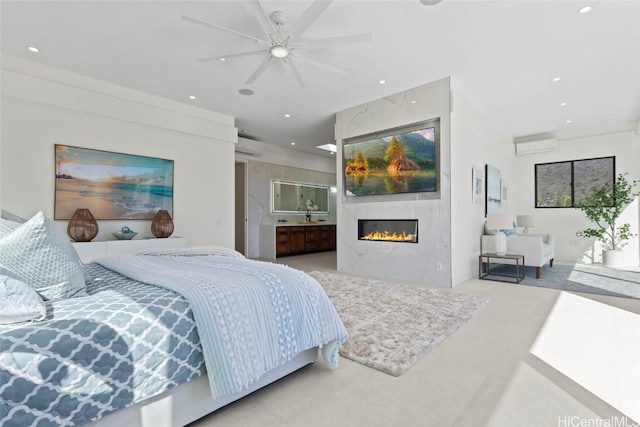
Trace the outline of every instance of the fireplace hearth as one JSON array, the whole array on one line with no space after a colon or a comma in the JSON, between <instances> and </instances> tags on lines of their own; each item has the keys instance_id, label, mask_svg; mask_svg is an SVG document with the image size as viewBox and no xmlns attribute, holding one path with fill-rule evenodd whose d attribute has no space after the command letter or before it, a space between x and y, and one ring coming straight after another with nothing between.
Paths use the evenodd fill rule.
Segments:
<instances>
[{"instance_id":1,"label":"fireplace hearth","mask_svg":"<svg viewBox=\"0 0 640 427\"><path fill-rule=\"evenodd\" d=\"M397 242L400 243L418 243L418 219L358 219L358 240L371 241Z\"/></svg>"}]
</instances>

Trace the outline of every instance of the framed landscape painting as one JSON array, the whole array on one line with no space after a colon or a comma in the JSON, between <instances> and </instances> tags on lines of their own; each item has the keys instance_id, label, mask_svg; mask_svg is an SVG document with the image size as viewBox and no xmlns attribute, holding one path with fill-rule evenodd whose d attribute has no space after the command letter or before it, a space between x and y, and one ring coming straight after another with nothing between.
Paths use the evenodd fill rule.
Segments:
<instances>
[{"instance_id":1,"label":"framed landscape painting","mask_svg":"<svg viewBox=\"0 0 640 427\"><path fill-rule=\"evenodd\" d=\"M152 219L159 210L167 210L173 217L173 191L174 161L164 159L105 151L55 144L55 198L54 219L69 219L78 208L88 208L97 220L133 219Z\"/></svg>"},{"instance_id":2,"label":"framed landscape painting","mask_svg":"<svg viewBox=\"0 0 640 427\"><path fill-rule=\"evenodd\" d=\"M436 118L422 122L347 139L343 142L343 169L345 197L351 197L385 195L383 196L405 193L438 193L439 161L438 157L440 120Z\"/></svg>"}]
</instances>

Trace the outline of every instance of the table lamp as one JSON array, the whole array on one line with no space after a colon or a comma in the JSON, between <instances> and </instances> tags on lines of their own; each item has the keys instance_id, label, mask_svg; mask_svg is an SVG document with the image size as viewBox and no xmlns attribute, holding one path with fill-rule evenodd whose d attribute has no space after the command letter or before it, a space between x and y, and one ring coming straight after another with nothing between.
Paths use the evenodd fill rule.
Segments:
<instances>
[{"instance_id":1,"label":"table lamp","mask_svg":"<svg viewBox=\"0 0 640 427\"><path fill-rule=\"evenodd\" d=\"M520 227L524 227L523 233L529 233L529 227L535 227L535 217L532 215L518 215L516 219L517 225Z\"/></svg>"}]
</instances>

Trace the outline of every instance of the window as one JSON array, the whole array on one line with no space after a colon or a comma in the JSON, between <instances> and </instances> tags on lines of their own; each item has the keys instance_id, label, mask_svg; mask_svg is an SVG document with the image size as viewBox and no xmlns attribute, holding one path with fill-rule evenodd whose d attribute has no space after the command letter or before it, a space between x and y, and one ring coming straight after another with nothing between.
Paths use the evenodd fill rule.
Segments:
<instances>
[{"instance_id":1,"label":"window","mask_svg":"<svg viewBox=\"0 0 640 427\"><path fill-rule=\"evenodd\" d=\"M613 193L615 181L615 156L599 158L539 164L535 164L535 208L542 208L575 207L595 190L608 185Z\"/></svg>"}]
</instances>

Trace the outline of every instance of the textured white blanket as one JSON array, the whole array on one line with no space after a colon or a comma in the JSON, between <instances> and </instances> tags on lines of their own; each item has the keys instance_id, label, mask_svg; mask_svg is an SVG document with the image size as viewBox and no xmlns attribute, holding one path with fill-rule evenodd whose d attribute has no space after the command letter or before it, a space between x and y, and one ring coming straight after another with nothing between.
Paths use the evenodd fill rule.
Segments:
<instances>
[{"instance_id":1,"label":"textured white blanket","mask_svg":"<svg viewBox=\"0 0 640 427\"><path fill-rule=\"evenodd\" d=\"M201 256L157 256L126 255L100 258L96 262L123 275L144 283L160 286L180 293L188 299L193 311L202 345L213 397L217 398L241 391L268 371L290 360L298 353L319 345L328 366L336 367L339 359L338 349L347 337L347 332L334 307L317 281L305 273L282 265L251 260L238 257L213 255Z\"/></svg>"}]
</instances>

